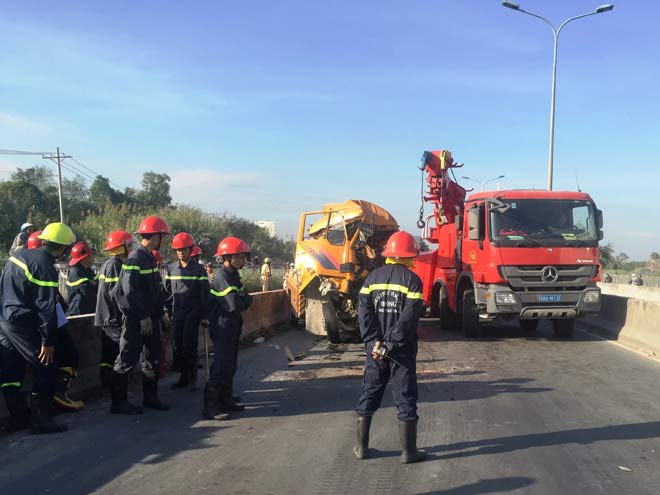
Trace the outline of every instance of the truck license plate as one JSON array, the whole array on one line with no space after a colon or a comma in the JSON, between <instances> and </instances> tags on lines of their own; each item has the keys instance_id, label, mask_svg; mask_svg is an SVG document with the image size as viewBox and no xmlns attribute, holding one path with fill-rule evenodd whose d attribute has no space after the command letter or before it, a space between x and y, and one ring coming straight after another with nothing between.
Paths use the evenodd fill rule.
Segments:
<instances>
[{"instance_id":1,"label":"truck license plate","mask_svg":"<svg viewBox=\"0 0 660 495\"><path fill-rule=\"evenodd\" d=\"M537 300L539 301L537 302L561 302L562 300L562 295L539 295Z\"/></svg>"}]
</instances>

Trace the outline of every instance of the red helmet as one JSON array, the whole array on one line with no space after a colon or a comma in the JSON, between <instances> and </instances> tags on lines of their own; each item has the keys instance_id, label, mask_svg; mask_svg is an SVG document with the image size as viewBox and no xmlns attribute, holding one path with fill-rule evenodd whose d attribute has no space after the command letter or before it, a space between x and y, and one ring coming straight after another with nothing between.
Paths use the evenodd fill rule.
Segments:
<instances>
[{"instance_id":1,"label":"red helmet","mask_svg":"<svg viewBox=\"0 0 660 495\"><path fill-rule=\"evenodd\" d=\"M202 254L203 254L201 249L198 245L194 245L192 248L191 256L198 256Z\"/></svg>"},{"instance_id":2,"label":"red helmet","mask_svg":"<svg viewBox=\"0 0 660 495\"><path fill-rule=\"evenodd\" d=\"M69 266L73 266L82 260L88 257L94 253L94 250L84 241L75 243L71 250L71 259L68 264Z\"/></svg>"},{"instance_id":3,"label":"red helmet","mask_svg":"<svg viewBox=\"0 0 660 495\"><path fill-rule=\"evenodd\" d=\"M250 249L246 242L236 237L226 237L225 239L221 240L218 246L215 256L220 256L236 254L243 253L250 253Z\"/></svg>"},{"instance_id":4,"label":"red helmet","mask_svg":"<svg viewBox=\"0 0 660 495\"><path fill-rule=\"evenodd\" d=\"M155 234L159 233L164 234L170 234L170 229L168 224L164 220L159 217L155 216L149 216L142 221L139 226L136 234Z\"/></svg>"},{"instance_id":5,"label":"red helmet","mask_svg":"<svg viewBox=\"0 0 660 495\"><path fill-rule=\"evenodd\" d=\"M128 231L118 230L110 233L106 239L106 242L104 250L109 251L121 246L127 246L133 244L134 240L132 235Z\"/></svg>"},{"instance_id":6,"label":"red helmet","mask_svg":"<svg viewBox=\"0 0 660 495\"><path fill-rule=\"evenodd\" d=\"M412 235L404 231L399 231L391 235L382 254L383 256L395 258L409 258L416 257L419 253L419 249L417 243Z\"/></svg>"},{"instance_id":7,"label":"red helmet","mask_svg":"<svg viewBox=\"0 0 660 495\"><path fill-rule=\"evenodd\" d=\"M34 249L42 247L43 243L42 239L38 239L38 237L42 232L43 231L39 230L34 232L28 237L27 244L27 249Z\"/></svg>"},{"instance_id":8,"label":"red helmet","mask_svg":"<svg viewBox=\"0 0 660 495\"><path fill-rule=\"evenodd\" d=\"M160 254L158 250L153 250L152 253L153 257L154 256L156 264L158 264L162 263L163 259L164 259L162 255Z\"/></svg>"},{"instance_id":9,"label":"red helmet","mask_svg":"<svg viewBox=\"0 0 660 495\"><path fill-rule=\"evenodd\" d=\"M195 244L193 237L189 234L185 232L181 232L176 234L172 240L171 247L176 250L183 249L191 247Z\"/></svg>"}]
</instances>

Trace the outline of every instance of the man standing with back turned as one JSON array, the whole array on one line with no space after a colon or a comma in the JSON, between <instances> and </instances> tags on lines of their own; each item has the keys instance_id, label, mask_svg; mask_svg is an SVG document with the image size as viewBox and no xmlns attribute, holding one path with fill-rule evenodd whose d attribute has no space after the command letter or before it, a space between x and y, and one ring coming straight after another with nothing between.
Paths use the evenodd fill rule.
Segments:
<instances>
[{"instance_id":1,"label":"man standing with back turned","mask_svg":"<svg viewBox=\"0 0 660 495\"><path fill-rule=\"evenodd\" d=\"M358 315L361 334L365 344L366 358L361 397L356 408L357 418L357 438L353 453L359 459L368 458L369 431L373 415L380 406L388 381L392 378L393 394L398 411L399 435L402 446L401 462L405 464L420 461L426 457L426 453L416 448L418 390L416 373L417 339L417 326L423 310L421 278L410 270L419 251L416 241L408 232L395 232L390 238L382 254L386 257L386 265L374 270L367 276L359 296Z\"/></svg>"}]
</instances>

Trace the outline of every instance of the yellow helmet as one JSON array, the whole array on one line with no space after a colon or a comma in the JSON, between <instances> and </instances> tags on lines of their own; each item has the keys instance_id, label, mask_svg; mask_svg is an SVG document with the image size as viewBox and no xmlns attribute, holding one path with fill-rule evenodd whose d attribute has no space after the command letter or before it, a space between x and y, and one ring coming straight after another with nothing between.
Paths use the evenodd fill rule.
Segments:
<instances>
[{"instance_id":1,"label":"yellow helmet","mask_svg":"<svg viewBox=\"0 0 660 495\"><path fill-rule=\"evenodd\" d=\"M73 245L76 241L76 237L72 230L66 224L59 222L55 222L47 225L37 239L57 244L68 246Z\"/></svg>"}]
</instances>

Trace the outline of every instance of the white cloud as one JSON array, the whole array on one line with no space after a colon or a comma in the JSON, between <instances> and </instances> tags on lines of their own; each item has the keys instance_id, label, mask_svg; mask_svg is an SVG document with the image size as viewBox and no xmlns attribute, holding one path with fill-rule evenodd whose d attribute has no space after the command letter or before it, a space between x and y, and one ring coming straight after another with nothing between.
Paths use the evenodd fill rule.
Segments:
<instances>
[{"instance_id":1,"label":"white cloud","mask_svg":"<svg viewBox=\"0 0 660 495\"><path fill-rule=\"evenodd\" d=\"M13 131L17 132L42 135L46 135L52 132L50 127L44 123L19 115L2 112L0 112L0 127L4 127Z\"/></svg>"}]
</instances>

